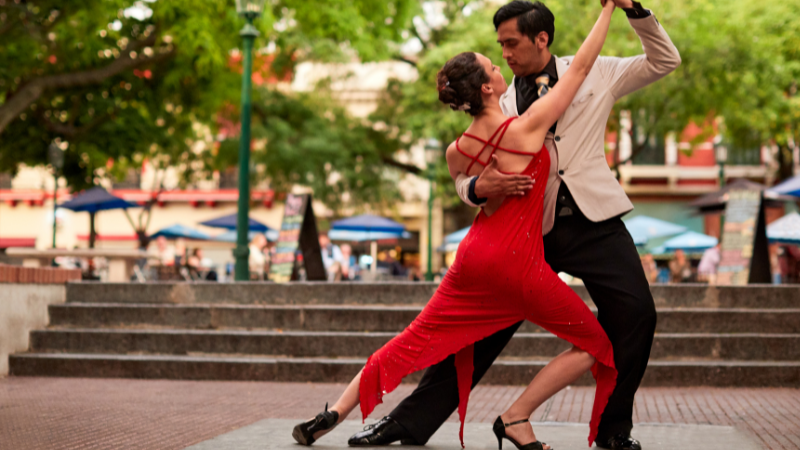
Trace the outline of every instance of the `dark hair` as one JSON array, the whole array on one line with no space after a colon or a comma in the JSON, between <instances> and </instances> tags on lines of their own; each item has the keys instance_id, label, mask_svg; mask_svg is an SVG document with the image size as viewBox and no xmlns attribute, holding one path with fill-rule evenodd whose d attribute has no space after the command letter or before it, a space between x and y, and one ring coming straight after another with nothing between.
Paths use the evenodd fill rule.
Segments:
<instances>
[{"instance_id":1,"label":"dark hair","mask_svg":"<svg viewBox=\"0 0 800 450\"><path fill-rule=\"evenodd\" d=\"M502 23L512 19L517 18L517 27L519 32L528 36L531 41L535 42L536 36L543 31L548 34L548 48L552 44L554 37L554 16L550 10L542 3L538 1L532 3L526 0L515 0L498 9L493 18L493 21L496 31Z\"/></svg>"},{"instance_id":2,"label":"dark hair","mask_svg":"<svg viewBox=\"0 0 800 450\"><path fill-rule=\"evenodd\" d=\"M439 92L439 100L443 103L447 104L454 110L465 111L473 116L478 115L484 108L481 95L481 86L491 80L485 69L478 60L475 52L463 52L450 59L437 74L437 88Z\"/></svg>"}]
</instances>

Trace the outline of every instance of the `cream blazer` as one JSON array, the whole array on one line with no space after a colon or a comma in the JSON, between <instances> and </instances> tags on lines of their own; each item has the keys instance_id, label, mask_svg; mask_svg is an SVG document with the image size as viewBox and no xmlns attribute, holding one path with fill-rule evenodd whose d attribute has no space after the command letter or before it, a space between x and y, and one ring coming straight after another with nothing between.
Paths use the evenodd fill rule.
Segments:
<instances>
[{"instance_id":1,"label":"cream blazer","mask_svg":"<svg viewBox=\"0 0 800 450\"><path fill-rule=\"evenodd\" d=\"M551 155L551 167L545 193L543 233L549 232L552 228L555 213L557 193L561 182L566 183L582 213L595 223L632 211L633 206L620 184L611 171L605 159L604 142L607 120L616 100L664 77L680 65L681 59L678 51L653 14L645 18L628 20L643 44L644 54L629 58L609 57L599 57L570 105L559 119L555 134L549 133L545 143ZM500 99L501 108L506 117L518 116L516 91L513 81ZM471 178L460 173L456 182L457 190L461 199L472 206L478 206L468 200L468 188ZM559 79L567 72L573 56L556 58L556 66Z\"/></svg>"}]
</instances>

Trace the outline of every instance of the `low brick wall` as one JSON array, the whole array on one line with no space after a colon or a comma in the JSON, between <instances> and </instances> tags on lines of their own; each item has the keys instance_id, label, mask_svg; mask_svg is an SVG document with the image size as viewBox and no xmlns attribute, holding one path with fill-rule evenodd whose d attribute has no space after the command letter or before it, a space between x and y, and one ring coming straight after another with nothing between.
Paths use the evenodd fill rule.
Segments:
<instances>
[{"instance_id":1,"label":"low brick wall","mask_svg":"<svg viewBox=\"0 0 800 450\"><path fill-rule=\"evenodd\" d=\"M29 347L30 330L45 328L49 322L48 305L65 302L66 294L65 284L47 284L41 283L35 284L7 283L0 285L0 376L8 375L8 357L10 353L26 351Z\"/></svg>"},{"instance_id":2,"label":"low brick wall","mask_svg":"<svg viewBox=\"0 0 800 450\"><path fill-rule=\"evenodd\" d=\"M25 267L10 265L0 264L0 283L19 283L42 284L62 284L71 281L81 281L81 269L65 269L44 267L40 268Z\"/></svg>"}]
</instances>

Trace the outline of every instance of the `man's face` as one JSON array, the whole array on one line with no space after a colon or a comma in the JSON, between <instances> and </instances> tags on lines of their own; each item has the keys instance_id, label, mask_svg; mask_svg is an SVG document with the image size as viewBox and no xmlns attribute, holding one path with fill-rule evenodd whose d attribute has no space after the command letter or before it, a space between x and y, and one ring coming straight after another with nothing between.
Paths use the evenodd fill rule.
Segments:
<instances>
[{"instance_id":1,"label":"man's face","mask_svg":"<svg viewBox=\"0 0 800 450\"><path fill-rule=\"evenodd\" d=\"M528 36L519 32L517 24L517 19L513 18L502 23L497 31L497 40L500 44L503 50L503 57L507 62L515 76L526 76L543 69L541 62L542 58L542 52L547 50L548 34L542 31L536 38L536 42L531 41Z\"/></svg>"}]
</instances>

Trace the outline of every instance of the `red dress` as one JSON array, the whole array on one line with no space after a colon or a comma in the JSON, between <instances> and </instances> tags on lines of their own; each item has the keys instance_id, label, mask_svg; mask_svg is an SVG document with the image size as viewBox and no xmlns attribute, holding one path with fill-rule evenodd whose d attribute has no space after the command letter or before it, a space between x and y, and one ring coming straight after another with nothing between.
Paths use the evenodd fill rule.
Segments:
<instances>
[{"instance_id":1,"label":"red dress","mask_svg":"<svg viewBox=\"0 0 800 450\"><path fill-rule=\"evenodd\" d=\"M484 148L474 157L462 152L474 162L485 165L479 158L486 147L493 147L492 154L498 150L534 156L522 173L533 176L534 186L525 196L507 197L495 213L488 217L481 209L467 235L459 245L456 259L433 296L422 311L406 329L368 358L360 383L360 402L363 418L367 417L382 400L383 395L395 389L406 375L433 365L454 354L460 399L458 408L461 425L459 436L463 447L463 429L473 370L473 343L522 320L529 320L594 356L598 362L591 369L597 385L590 425L589 446L594 441L601 415L614 388L617 376L610 341L593 314L585 304L553 271L544 260L542 232L542 213L544 192L550 164L547 148L533 154L499 147L499 143L511 122L512 118L502 124L488 141L469 135L464 135L484 142Z\"/></svg>"}]
</instances>

